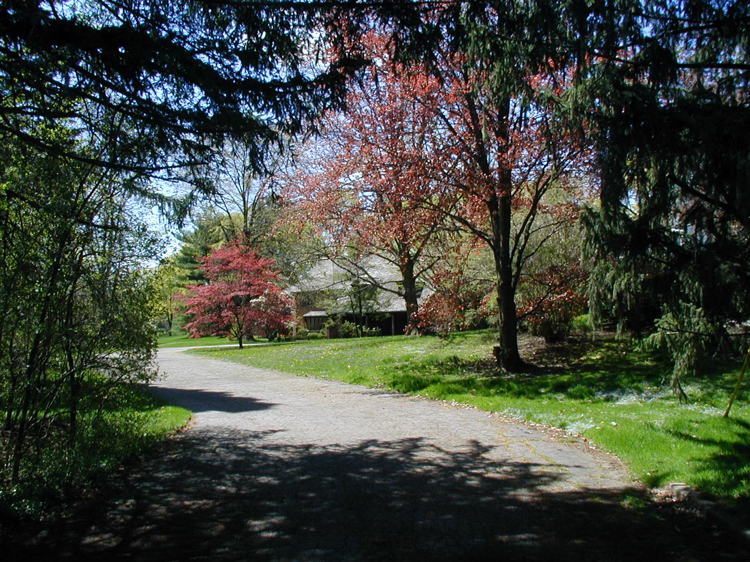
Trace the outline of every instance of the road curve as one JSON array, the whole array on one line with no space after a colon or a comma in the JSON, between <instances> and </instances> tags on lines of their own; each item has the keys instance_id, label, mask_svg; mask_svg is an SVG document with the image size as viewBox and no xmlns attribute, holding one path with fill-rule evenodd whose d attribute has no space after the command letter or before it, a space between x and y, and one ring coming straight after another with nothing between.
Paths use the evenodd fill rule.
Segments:
<instances>
[{"instance_id":1,"label":"road curve","mask_svg":"<svg viewBox=\"0 0 750 562\"><path fill-rule=\"evenodd\" d=\"M115 478L104 496L56 523L46 536L24 551L24 559L42 558L54 548L56 559L165 561L170 560L411 560L642 560L644 552L662 560L702 560L668 524L627 507L622 497L635 487L617 459L551 437L545 433L472 409L315 378L300 377L192 355L178 349L160 350L158 362L162 374L151 390L158 396L194 411L194 425L145 461Z\"/></svg>"}]
</instances>

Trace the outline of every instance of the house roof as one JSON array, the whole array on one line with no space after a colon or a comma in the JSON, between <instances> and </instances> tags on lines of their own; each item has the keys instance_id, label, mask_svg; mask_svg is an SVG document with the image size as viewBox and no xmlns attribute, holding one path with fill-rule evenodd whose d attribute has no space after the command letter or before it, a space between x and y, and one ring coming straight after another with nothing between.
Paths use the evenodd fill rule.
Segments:
<instances>
[{"instance_id":1,"label":"house roof","mask_svg":"<svg viewBox=\"0 0 750 562\"><path fill-rule=\"evenodd\" d=\"M328 313L324 311L314 310L316 311L311 311L303 315L303 318L324 317L328 317Z\"/></svg>"},{"instance_id":2,"label":"house roof","mask_svg":"<svg viewBox=\"0 0 750 562\"><path fill-rule=\"evenodd\" d=\"M294 294L325 292L337 292L346 293L351 289L353 279L357 276L364 285L372 284L397 290L402 278L399 270L395 265L377 256L372 255L364 258L352 266L350 271L329 259L322 259L310 269L297 284L287 289L287 293ZM406 310L403 298L393 292L380 289L376 297L377 304L375 308L377 312L402 312ZM335 310L329 311L333 313L351 311L351 305L348 296L344 295L336 299Z\"/></svg>"}]
</instances>

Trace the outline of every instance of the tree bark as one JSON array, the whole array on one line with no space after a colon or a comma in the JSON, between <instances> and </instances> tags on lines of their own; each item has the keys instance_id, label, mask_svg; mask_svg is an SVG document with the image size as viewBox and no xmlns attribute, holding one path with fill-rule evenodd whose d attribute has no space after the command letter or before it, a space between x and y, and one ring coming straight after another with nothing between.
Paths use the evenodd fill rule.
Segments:
<instances>
[{"instance_id":1,"label":"tree bark","mask_svg":"<svg viewBox=\"0 0 750 562\"><path fill-rule=\"evenodd\" d=\"M498 298L499 340L494 352L497 361L500 368L510 371L522 370L525 365L520 356L518 345L518 327L516 314L515 289L511 256L511 202L510 195L505 196L493 197L488 202L492 223L494 243L493 248L497 278Z\"/></svg>"},{"instance_id":2,"label":"tree bark","mask_svg":"<svg viewBox=\"0 0 750 562\"><path fill-rule=\"evenodd\" d=\"M518 371L525 367L518 350L518 331L516 314L515 293L516 284L513 275L513 266L511 254L512 197L513 191L512 171L510 163L500 164L497 177L493 178L493 170L490 164L485 138L488 134L486 122L481 117L472 97L468 99L477 150L477 158L479 167L488 183L493 186L488 195L486 200L491 226L491 246L493 253L497 278L499 329L499 340L494 352L499 368L511 371ZM505 139L505 146L497 156L499 162L503 156L507 156L508 147L511 100L507 98L499 103L497 119L494 134L501 139Z\"/></svg>"},{"instance_id":3,"label":"tree bark","mask_svg":"<svg viewBox=\"0 0 750 562\"><path fill-rule=\"evenodd\" d=\"M403 290L403 296L405 304L407 316L407 325L411 324L413 317L418 311L418 296L417 281L415 273L415 263L411 256L407 256L401 261L400 270L402 276Z\"/></svg>"}]
</instances>

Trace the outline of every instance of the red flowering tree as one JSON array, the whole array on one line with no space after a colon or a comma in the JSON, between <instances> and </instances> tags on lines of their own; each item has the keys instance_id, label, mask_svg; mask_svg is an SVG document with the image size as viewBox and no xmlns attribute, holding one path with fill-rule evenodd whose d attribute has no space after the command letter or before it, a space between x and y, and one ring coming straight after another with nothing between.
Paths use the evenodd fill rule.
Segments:
<instances>
[{"instance_id":1,"label":"red flowering tree","mask_svg":"<svg viewBox=\"0 0 750 562\"><path fill-rule=\"evenodd\" d=\"M194 320L184 326L193 338L208 335L227 336L237 340L241 349L245 339L251 339L255 335L271 336L284 331L287 325L294 320L293 311L293 300L275 283L279 275L273 270L273 260L259 257L254 250L244 245L242 240L235 240L215 250L203 259L199 267L208 281L207 285L190 285L184 299L188 308L186 313L193 316Z\"/></svg>"},{"instance_id":2,"label":"red flowering tree","mask_svg":"<svg viewBox=\"0 0 750 562\"><path fill-rule=\"evenodd\" d=\"M369 34L362 39L362 47L374 61L360 83L353 85L347 100L347 112L330 115L324 124L324 135L296 158L300 168L297 175L289 181L284 195L296 203L300 220L315 226L328 241L327 256L348 271L385 291L394 292L403 298L409 320L417 312L421 281L437 258L429 255L435 238L444 226L445 210L454 204L455 192L431 177L431 168L437 165L433 134L436 129L435 115L427 100L441 89L438 80L423 74L406 76L404 67L393 62L385 38L376 34ZM401 277L398 288L383 283L361 265L361 257L375 255L396 267Z\"/></svg>"}]
</instances>

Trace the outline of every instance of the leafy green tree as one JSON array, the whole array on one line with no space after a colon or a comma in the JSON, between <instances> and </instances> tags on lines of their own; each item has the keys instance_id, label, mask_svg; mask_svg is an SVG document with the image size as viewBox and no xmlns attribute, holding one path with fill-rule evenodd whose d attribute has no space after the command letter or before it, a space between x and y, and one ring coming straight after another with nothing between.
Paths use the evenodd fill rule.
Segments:
<instances>
[{"instance_id":1,"label":"leafy green tree","mask_svg":"<svg viewBox=\"0 0 750 562\"><path fill-rule=\"evenodd\" d=\"M321 7L284 3L139 0L51 0L43 2L3 2L0 9L0 239L4 247L0 261L0 402L4 416L0 444L1 481L19 489L41 478L52 455L69 459L58 479L63 484L72 480L72 470L84 456L85 440L113 397L112 385L120 381L148 381L155 343L152 278L139 265L160 252L136 213L139 203L185 214L194 198L179 198L169 181L188 180L201 192L210 189L199 166L215 155L211 148L223 137L251 138L247 151L252 166L261 171L265 157L341 100L347 75L362 62L333 55L329 66L314 62L317 49L340 54L320 24Z\"/></svg>"},{"instance_id":2,"label":"leafy green tree","mask_svg":"<svg viewBox=\"0 0 750 562\"><path fill-rule=\"evenodd\" d=\"M182 287L179 281L179 276L180 270L173 257L168 257L163 260L153 272L153 283L156 301L154 305L154 321L159 331L171 336L175 327L175 321L181 307L181 302L175 297Z\"/></svg>"},{"instance_id":3,"label":"leafy green tree","mask_svg":"<svg viewBox=\"0 0 750 562\"><path fill-rule=\"evenodd\" d=\"M101 420L103 405L111 397L112 386L123 381L147 381L153 372L149 367L155 345L155 333L150 324L152 295L151 284L139 265L159 249L143 224L129 210L134 202L121 174L63 157L51 157L3 133L0 173L0 240L3 250L0 260L0 402L3 414L3 430L0 445L2 480L21 490L49 476L50 465L60 466L56 484L62 487L73 479L92 427ZM49 128L37 131L59 145L67 145L83 154L70 131Z\"/></svg>"}]
</instances>

